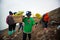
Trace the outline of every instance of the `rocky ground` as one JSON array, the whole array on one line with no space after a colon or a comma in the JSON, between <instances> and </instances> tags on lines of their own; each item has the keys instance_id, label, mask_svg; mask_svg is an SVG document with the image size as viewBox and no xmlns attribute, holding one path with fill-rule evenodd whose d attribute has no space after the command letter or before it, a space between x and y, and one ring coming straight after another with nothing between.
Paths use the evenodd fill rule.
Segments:
<instances>
[{"instance_id":1,"label":"rocky ground","mask_svg":"<svg viewBox=\"0 0 60 40\"><path fill-rule=\"evenodd\" d=\"M55 38L56 32L56 28L54 27L50 28L49 26L47 31L44 31L41 24L40 23L36 29L34 28L32 29L36 30L32 32L32 36L31 40L57 40ZM16 31L17 32L13 35L17 37L13 37L13 39L12 40L22 40L23 35L22 37L23 33L23 32L24 31L20 30L20 33ZM8 37L7 32L7 31L6 29L5 36L6 36ZM10 40L12 39L6 39L6 37L3 39L6 40ZM28 36L27 39L28 40Z\"/></svg>"}]
</instances>

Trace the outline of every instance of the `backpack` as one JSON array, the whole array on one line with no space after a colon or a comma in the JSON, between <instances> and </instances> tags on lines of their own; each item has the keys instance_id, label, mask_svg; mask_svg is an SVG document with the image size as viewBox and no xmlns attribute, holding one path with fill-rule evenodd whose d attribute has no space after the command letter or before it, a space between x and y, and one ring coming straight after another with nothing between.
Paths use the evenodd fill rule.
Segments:
<instances>
[{"instance_id":1,"label":"backpack","mask_svg":"<svg viewBox=\"0 0 60 40\"><path fill-rule=\"evenodd\" d=\"M47 16L45 16L44 19L45 22L48 22L49 17Z\"/></svg>"},{"instance_id":2,"label":"backpack","mask_svg":"<svg viewBox=\"0 0 60 40\"><path fill-rule=\"evenodd\" d=\"M48 22L49 18L49 16L45 14L44 14L42 18L41 17L41 22Z\"/></svg>"},{"instance_id":3,"label":"backpack","mask_svg":"<svg viewBox=\"0 0 60 40\"><path fill-rule=\"evenodd\" d=\"M47 22L49 21L49 17L48 14L45 14L43 18L44 21Z\"/></svg>"},{"instance_id":4,"label":"backpack","mask_svg":"<svg viewBox=\"0 0 60 40\"><path fill-rule=\"evenodd\" d=\"M7 17L6 21L8 25L10 25L14 24L14 21L12 16L7 16Z\"/></svg>"}]
</instances>

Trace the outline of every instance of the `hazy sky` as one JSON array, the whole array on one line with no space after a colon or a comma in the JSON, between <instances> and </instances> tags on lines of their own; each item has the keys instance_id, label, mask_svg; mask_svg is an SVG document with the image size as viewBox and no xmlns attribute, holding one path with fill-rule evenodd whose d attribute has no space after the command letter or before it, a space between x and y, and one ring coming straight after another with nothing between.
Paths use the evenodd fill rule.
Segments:
<instances>
[{"instance_id":1,"label":"hazy sky","mask_svg":"<svg viewBox=\"0 0 60 40\"><path fill-rule=\"evenodd\" d=\"M60 7L60 3L59 5L60 1L60 0L0 0L0 20L1 18L0 23L0 30L7 28L7 25L5 21L7 20L5 20L7 16L9 11L11 10L13 12L20 11L24 11L24 12L28 11L28 10L32 12L32 14L34 14L38 12L39 13L42 15L45 13L50 11L56 8Z\"/></svg>"}]
</instances>

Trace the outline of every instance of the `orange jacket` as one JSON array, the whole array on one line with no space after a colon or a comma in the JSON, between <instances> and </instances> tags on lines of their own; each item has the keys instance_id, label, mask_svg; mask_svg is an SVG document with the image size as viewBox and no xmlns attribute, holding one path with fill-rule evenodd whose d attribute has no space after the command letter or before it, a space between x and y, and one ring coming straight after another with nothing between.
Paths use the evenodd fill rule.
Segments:
<instances>
[{"instance_id":1,"label":"orange jacket","mask_svg":"<svg viewBox=\"0 0 60 40\"><path fill-rule=\"evenodd\" d=\"M47 22L50 20L49 17L48 13L46 13L44 17L44 21Z\"/></svg>"}]
</instances>

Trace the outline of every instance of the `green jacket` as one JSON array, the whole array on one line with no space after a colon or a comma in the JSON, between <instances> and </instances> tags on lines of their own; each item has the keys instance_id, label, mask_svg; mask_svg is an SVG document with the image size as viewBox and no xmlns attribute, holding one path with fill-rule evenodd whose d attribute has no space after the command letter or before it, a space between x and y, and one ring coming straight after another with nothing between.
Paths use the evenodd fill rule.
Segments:
<instances>
[{"instance_id":1,"label":"green jacket","mask_svg":"<svg viewBox=\"0 0 60 40\"><path fill-rule=\"evenodd\" d=\"M26 16L23 20L24 24L23 31L25 33L31 33L32 29L32 28L35 23L34 19L32 17L28 18Z\"/></svg>"}]
</instances>

